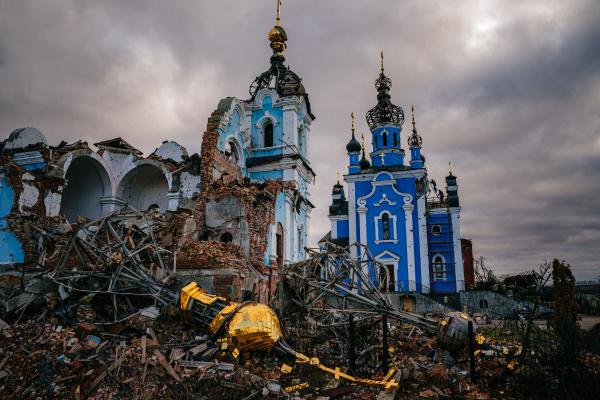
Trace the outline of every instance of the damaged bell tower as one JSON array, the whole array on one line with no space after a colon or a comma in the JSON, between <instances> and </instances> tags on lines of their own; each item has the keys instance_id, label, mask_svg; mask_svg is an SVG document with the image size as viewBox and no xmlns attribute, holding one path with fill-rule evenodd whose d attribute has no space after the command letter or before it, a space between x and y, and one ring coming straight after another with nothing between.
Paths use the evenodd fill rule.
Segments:
<instances>
[{"instance_id":1,"label":"damaged bell tower","mask_svg":"<svg viewBox=\"0 0 600 400\"><path fill-rule=\"evenodd\" d=\"M302 261L305 257L310 212L314 207L309 199L308 185L314 180L315 174L308 160L308 140L310 124L315 118L311 111L309 99L300 77L284 64L287 35L280 23L279 9L275 25L268 34L272 53L269 69L257 77L250 87L250 100L229 97L221 100L209 119L202 143L201 157L202 161L201 174L202 189L196 212L198 218L197 239L234 243L260 274L268 275L268 292L272 292L278 280L278 268L288 263Z\"/></svg>"}]
</instances>

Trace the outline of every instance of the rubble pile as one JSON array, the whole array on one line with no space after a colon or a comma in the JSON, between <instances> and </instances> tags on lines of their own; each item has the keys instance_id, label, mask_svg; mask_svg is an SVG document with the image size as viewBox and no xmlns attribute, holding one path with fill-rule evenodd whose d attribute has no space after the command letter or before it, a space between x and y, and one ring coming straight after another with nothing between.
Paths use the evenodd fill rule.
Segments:
<instances>
[{"instance_id":1,"label":"rubble pile","mask_svg":"<svg viewBox=\"0 0 600 400\"><path fill-rule=\"evenodd\" d=\"M276 380L280 375L278 365L273 361L269 364L262 359L259 368L256 361L245 363L250 367L217 360L218 345L208 340L206 335L193 337L181 324L161 321L160 329L138 328L128 325L105 326L84 322L67 327L54 323L30 321L3 329L0 335L0 388L3 399L40 398L82 399L148 399L158 397L172 399L194 398L239 399L257 393L262 395L265 389L270 399L288 398L282 387Z\"/></svg>"},{"instance_id":2,"label":"rubble pile","mask_svg":"<svg viewBox=\"0 0 600 400\"><path fill-rule=\"evenodd\" d=\"M183 242L177 252L177 263L179 269L194 268L201 266L208 268L228 268L241 270L245 270L248 263L244 256L240 246L231 242L205 241L198 241L189 239Z\"/></svg>"}]
</instances>

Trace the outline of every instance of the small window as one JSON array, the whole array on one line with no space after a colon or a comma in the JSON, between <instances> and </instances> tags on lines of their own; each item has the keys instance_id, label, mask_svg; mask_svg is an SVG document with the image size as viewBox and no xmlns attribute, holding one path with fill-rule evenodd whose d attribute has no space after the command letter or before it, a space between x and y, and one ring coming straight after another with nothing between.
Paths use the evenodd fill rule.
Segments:
<instances>
[{"instance_id":1,"label":"small window","mask_svg":"<svg viewBox=\"0 0 600 400\"><path fill-rule=\"evenodd\" d=\"M481 299L479 303L481 309L487 309L488 307L488 303L487 299Z\"/></svg>"},{"instance_id":2,"label":"small window","mask_svg":"<svg viewBox=\"0 0 600 400\"><path fill-rule=\"evenodd\" d=\"M434 257L433 262L433 270L434 280L445 280L444 260L443 257L439 256Z\"/></svg>"},{"instance_id":3,"label":"small window","mask_svg":"<svg viewBox=\"0 0 600 400\"><path fill-rule=\"evenodd\" d=\"M233 237L231 233L227 232L224 232L220 237L220 242L228 243L233 241Z\"/></svg>"},{"instance_id":4,"label":"small window","mask_svg":"<svg viewBox=\"0 0 600 400\"><path fill-rule=\"evenodd\" d=\"M273 142L274 144L273 137L273 126L271 123L267 123L264 128L264 147L273 147Z\"/></svg>"},{"instance_id":5,"label":"small window","mask_svg":"<svg viewBox=\"0 0 600 400\"><path fill-rule=\"evenodd\" d=\"M398 147L398 133L395 132L393 135L394 145L394 147Z\"/></svg>"},{"instance_id":6,"label":"small window","mask_svg":"<svg viewBox=\"0 0 600 400\"><path fill-rule=\"evenodd\" d=\"M388 144L387 136L387 132L385 130L382 134L383 145L385 148Z\"/></svg>"},{"instance_id":7,"label":"small window","mask_svg":"<svg viewBox=\"0 0 600 400\"><path fill-rule=\"evenodd\" d=\"M389 240L391 239L390 230L390 221L389 214L385 213L384 213L381 218L382 239L383 240Z\"/></svg>"},{"instance_id":8,"label":"small window","mask_svg":"<svg viewBox=\"0 0 600 400\"><path fill-rule=\"evenodd\" d=\"M440 235L442 230L440 225L433 225L431 229L431 231L434 236L438 236Z\"/></svg>"}]
</instances>

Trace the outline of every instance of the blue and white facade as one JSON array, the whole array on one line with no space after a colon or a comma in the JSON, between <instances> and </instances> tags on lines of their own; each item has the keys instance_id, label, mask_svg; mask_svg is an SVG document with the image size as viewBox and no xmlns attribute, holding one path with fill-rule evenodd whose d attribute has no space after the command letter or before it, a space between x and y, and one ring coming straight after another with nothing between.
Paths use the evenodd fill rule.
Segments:
<instances>
[{"instance_id":1,"label":"blue and white facade","mask_svg":"<svg viewBox=\"0 0 600 400\"><path fill-rule=\"evenodd\" d=\"M343 176L347 186L347 194L339 182L334 186L332 204L329 211L331 226L330 241L340 244L350 244L351 257L367 259L366 251L384 266L387 271L376 271L374 266L364 267L371 269L365 272L385 292L453 293L464 290L464 275L460 241L460 211L456 179L451 173L447 178L447 196L437 189L434 183L429 181L424 158L421 154L422 140L417 132L413 116L413 131L408 140L408 160L402 145L402 125L404 121L404 111L391 103L389 92L392 82L384 75L383 68L376 82L378 104L366 114L371 136L371 150L367 159L365 146L357 143L352 130L352 138L346 147L349 161L348 172Z\"/></svg>"}]
</instances>

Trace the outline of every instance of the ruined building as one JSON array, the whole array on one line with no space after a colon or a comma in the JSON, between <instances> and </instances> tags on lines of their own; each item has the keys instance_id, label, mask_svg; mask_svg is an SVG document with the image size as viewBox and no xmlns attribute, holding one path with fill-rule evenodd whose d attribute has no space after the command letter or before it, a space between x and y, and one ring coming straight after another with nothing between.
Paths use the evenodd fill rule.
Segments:
<instances>
[{"instance_id":1,"label":"ruined building","mask_svg":"<svg viewBox=\"0 0 600 400\"><path fill-rule=\"evenodd\" d=\"M69 225L97 219L125 206L138 210L159 213L170 227L161 244L172 251L173 264L181 275L197 280L208 290L238 299L250 294L267 301L277 286L279 266L304 259L310 213L314 206L310 203L308 188L315 176L308 159L308 141L311 123L315 118L311 111L309 99L300 77L284 64L287 35L278 20L267 36L273 51L268 70L258 76L250 86L250 98L246 100L230 97L221 100L209 119L202 143L201 154L189 156L185 148L173 141L166 141L147 157L121 138L106 140L94 144L98 150L81 141L50 146L41 132L34 128L15 129L0 146L0 265L42 266L48 260L41 253L36 233L50 223L69 229Z\"/></svg>"},{"instance_id":2,"label":"ruined building","mask_svg":"<svg viewBox=\"0 0 600 400\"><path fill-rule=\"evenodd\" d=\"M384 271L373 268L363 272L385 292L408 292L448 294L459 292L465 289L460 236L460 211L456 177L450 172L446 179L446 191L445 195L428 177L424 158L421 153L422 139L417 130L413 112L413 128L408 140L410 159L405 163L405 151L402 147L402 127L404 120L404 110L392 103L390 93L392 82L385 74L382 53L381 71L375 83L377 91L377 103L365 116L371 132L371 152L356 140L354 128L354 116L352 115L352 136L346 147L349 161L348 171L343 180L348 184L348 199L339 181L333 187L329 218L331 222L331 232L322 240L344 245L359 242L362 246L351 247L353 257L365 258L366 248L372 256L388 269Z\"/></svg>"}]
</instances>

